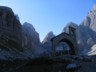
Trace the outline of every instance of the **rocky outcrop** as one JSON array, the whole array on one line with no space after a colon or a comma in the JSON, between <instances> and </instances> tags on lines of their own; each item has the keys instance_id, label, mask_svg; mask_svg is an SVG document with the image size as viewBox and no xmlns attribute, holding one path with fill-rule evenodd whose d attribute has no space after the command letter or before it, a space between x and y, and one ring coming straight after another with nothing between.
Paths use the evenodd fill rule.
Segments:
<instances>
[{"instance_id":1,"label":"rocky outcrop","mask_svg":"<svg viewBox=\"0 0 96 72\"><path fill-rule=\"evenodd\" d=\"M95 43L96 45L96 5L94 5L93 9L89 12L87 16L81 24L80 23L79 29L81 33L81 38L82 36L81 40L82 39L83 44L82 44L85 51L82 53L84 53L88 52L92 50L91 48Z\"/></svg>"},{"instance_id":2,"label":"rocky outcrop","mask_svg":"<svg viewBox=\"0 0 96 72\"><path fill-rule=\"evenodd\" d=\"M45 37L43 41L42 40L42 45L46 52L46 53L50 53L52 49L52 48L51 45L52 47L51 39L56 36L52 33L54 32L49 32Z\"/></svg>"},{"instance_id":3,"label":"rocky outcrop","mask_svg":"<svg viewBox=\"0 0 96 72\"><path fill-rule=\"evenodd\" d=\"M68 25L64 27L66 28L62 29L64 30L62 31L68 33L69 32L69 28L68 30L69 26L70 26L76 29L76 35L77 43L77 47L78 49L77 50L79 54L86 54L93 49L90 48L95 44L96 44L96 4L93 8L88 14L81 24L78 26L74 23L71 22L67 24Z\"/></svg>"},{"instance_id":4,"label":"rocky outcrop","mask_svg":"<svg viewBox=\"0 0 96 72\"><path fill-rule=\"evenodd\" d=\"M24 48L25 54L26 52L28 56L31 56L32 55L40 52L41 46L39 37L39 33L37 33L35 29L32 25L32 24L25 22L22 27L23 31L23 41L22 45Z\"/></svg>"},{"instance_id":5,"label":"rocky outcrop","mask_svg":"<svg viewBox=\"0 0 96 72\"><path fill-rule=\"evenodd\" d=\"M49 32L45 37L43 41L42 40L42 44L47 43L45 42L49 42L50 44L51 37L52 39L55 35L54 36L53 32Z\"/></svg>"},{"instance_id":6,"label":"rocky outcrop","mask_svg":"<svg viewBox=\"0 0 96 72\"><path fill-rule=\"evenodd\" d=\"M88 53L90 50L91 52L91 48L95 43L95 41L96 39L94 38L96 34L94 33L96 32L92 31L93 30L88 27L89 26L80 25L78 26L74 23L75 24L71 23L67 25L63 30L64 32L69 33L69 27L71 27L75 28L75 31L77 44L76 52L79 54L84 54L84 55Z\"/></svg>"},{"instance_id":7,"label":"rocky outcrop","mask_svg":"<svg viewBox=\"0 0 96 72\"><path fill-rule=\"evenodd\" d=\"M90 26L89 26L95 33L96 31L96 5L94 5L93 9L90 11L87 17L89 17L90 21L89 19L90 23ZM87 25L87 24L86 23L86 25Z\"/></svg>"}]
</instances>

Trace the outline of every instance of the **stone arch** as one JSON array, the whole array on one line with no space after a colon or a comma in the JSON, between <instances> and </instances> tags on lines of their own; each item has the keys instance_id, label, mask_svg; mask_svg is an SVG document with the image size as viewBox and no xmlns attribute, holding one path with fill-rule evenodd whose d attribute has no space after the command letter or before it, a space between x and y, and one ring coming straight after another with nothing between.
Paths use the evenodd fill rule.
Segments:
<instances>
[{"instance_id":1,"label":"stone arch","mask_svg":"<svg viewBox=\"0 0 96 72\"><path fill-rule=\"evenodd\" d=\"M68 39L63 39L57 43L63 42L67 43L69 45L70 49L70 54L75 54L75 49L73 43Z\"/></svg>"},{"instance_id":2,"label":"stone arch","mask_svg":"<svg viewBox=\"0 0 96 72\"><path fill-rule=\"evenodd\" d=\"M56 46L61 42L65 42L69 45L70 49L70 54L72 55L76 54L76 50L75 52L76 48L76 40L73 38L72 37L70 34L65 33L61 33L61 34L51 39L52 43L52 48L53 54L56 54Z\"/></svg>"}]
</instances>

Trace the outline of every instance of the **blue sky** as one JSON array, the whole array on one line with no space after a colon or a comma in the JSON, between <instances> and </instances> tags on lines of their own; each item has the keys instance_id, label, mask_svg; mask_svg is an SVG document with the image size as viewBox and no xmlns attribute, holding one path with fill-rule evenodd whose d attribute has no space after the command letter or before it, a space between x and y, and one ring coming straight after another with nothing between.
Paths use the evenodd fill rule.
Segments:
<instances>
[{"instance_id":1,"label":"blue sky","mask_svg":"<svg viewBox=\"0 0 96 72\"><path fill-rule=\"evenodd\" d=\"M32 24L35 28L37 32L38 32L40 36L40 40L42 41L43 39L49 31L53 31L55 35L56 35L60 34L65 25L70 22L73 22L79 25L86 16L88 13L92 8L96 1L96 0L0 0L0 5L7 6L11 7L13 9L14 13L19 15L20 21L23 25L24 22L28 22Z\"/></svg>"}]
</instances>

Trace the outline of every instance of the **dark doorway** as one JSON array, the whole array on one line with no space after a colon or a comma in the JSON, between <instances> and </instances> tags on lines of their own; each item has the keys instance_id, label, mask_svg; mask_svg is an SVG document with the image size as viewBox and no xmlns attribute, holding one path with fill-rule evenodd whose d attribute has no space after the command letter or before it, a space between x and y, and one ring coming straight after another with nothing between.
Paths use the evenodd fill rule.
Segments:
<instances>
[{"instance_id":1,"label":"dark doorway","mask_svg":"<svg viewBox=\"0 0 96 72\"><path fill-rule=\"evenodd\" d=\"M74 45L68 40L67 39L59 41L56 47L55 52L56 50L56 55L71 55L75 54Z\"/></svg>"}]
</instances>

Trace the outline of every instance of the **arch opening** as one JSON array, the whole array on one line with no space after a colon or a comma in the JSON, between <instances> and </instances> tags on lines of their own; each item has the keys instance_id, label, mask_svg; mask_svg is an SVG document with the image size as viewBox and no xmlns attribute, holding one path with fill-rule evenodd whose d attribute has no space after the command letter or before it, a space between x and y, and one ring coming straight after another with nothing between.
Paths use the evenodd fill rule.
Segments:
<instances>
[{"instance_id":1,"label":"arch opening","mask_svg":"<svg viewBox=\"0 0 96 72\"><path fill-rule=\"evenodd\" d=\"M55 51L56 51L56 55L74 55L75 53L74 45L70 40L66 39L63 39L59 41L56 46Z\"/></svg>"}]
</instances>

